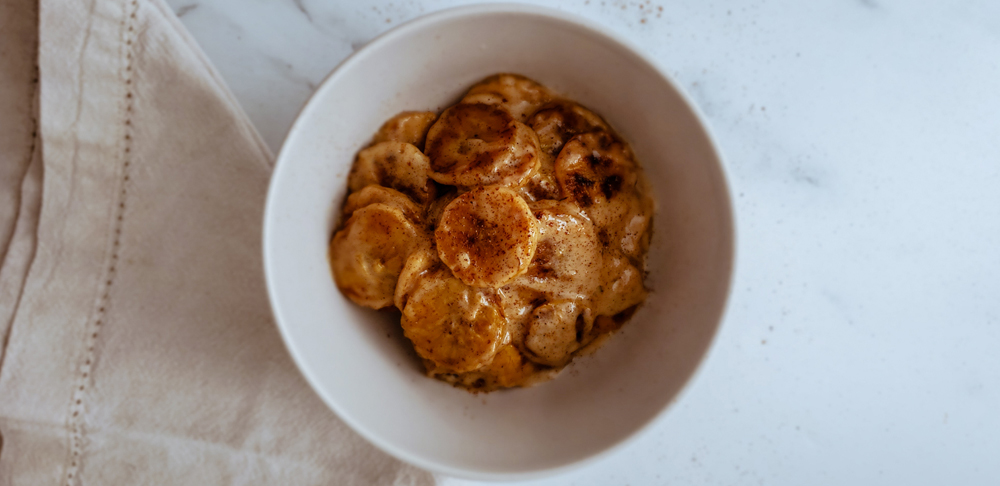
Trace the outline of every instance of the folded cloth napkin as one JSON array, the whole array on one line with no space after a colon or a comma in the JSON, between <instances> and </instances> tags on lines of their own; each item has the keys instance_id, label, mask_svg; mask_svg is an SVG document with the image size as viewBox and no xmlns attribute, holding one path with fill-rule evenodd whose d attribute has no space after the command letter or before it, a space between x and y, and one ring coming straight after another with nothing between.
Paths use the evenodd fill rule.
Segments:
<instances>
[{"instance_id":1,"label":"folded cloth napkin","mask_svg":"<svg viewBox=\"0 0 1000 486\"><path fill-rule=\"evenodd\" d=\"M271 319L261 270L260 229L271 156L230 93L174 16L160 0L6 0L0 3L2 168L0 242L0 484L158 484L431 484L434 477L386 456L349 430L310 390L289 359ZM39 78L36 113L34 59L36 41Z\"/></svg>"}]
</instances>

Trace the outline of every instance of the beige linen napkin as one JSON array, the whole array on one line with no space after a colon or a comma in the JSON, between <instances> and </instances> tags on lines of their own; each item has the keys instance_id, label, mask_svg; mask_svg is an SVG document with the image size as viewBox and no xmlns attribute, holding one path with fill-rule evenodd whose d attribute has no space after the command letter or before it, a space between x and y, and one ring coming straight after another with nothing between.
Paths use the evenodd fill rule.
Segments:
<instances>
[{"instance_id":1,"label":"beige linen napkin","mask_svg":"<svg viewBox=\"0 0 1000 486\"><path fill-rule=\"evenodd\" d=\"M37 85L37 3L23 0L0 1L0 363L14 308L20 293L34 246L34 237L40 203L41 163L36 156L39 150L35 112Z\"/></svg>"},{"instance_id":2,"label":"beige linen napkin","mask_svg":"<svg viewBox=\"0 0 1000 486\"><path fill-rule=\"evenodd\" d=\"M430 484L432 476L387 457L345 427L310 390L289 359L271 319L261 271L260 227L271 156L223 83L161 0L42 0L38 8L29 0L0 1L4 95L0 99L2 183L0 298L0 484L56 485L72 484ZM34 38L38 25L38 143L33 143Z\"/></svg>"}]
</instances>

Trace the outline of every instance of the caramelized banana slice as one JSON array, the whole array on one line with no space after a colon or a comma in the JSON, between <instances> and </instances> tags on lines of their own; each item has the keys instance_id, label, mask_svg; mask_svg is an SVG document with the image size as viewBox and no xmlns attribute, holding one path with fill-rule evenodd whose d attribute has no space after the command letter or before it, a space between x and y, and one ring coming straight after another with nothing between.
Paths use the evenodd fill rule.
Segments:
<instances>
[{"instance_id":1,"label":"caramelized banana slice","mask_svg":"<svg viewBox=\"0 0 1000 486\"><path fill-rule=\"evenodd\" d=\"M533 375L537 375L542 368L527 359L514 345L509 344L500 348L490 364L478 370L466 373L445 375L439 375L438 377L456 386L468 389L473 392L488 392L503 388L530 386L536 382Z\"/></svg>"},{"instance_id":2,"label":"caramelized banana slice","mask_svg":"<svg viewBox=\"0 0 1000 486\"><path fill-rule=\"evenodd\" d=\"M539 158L540 162L538 169L518 191L526 201L534 202L549 199L562 199L562 193L555 177L554 168L554 157L545 153L541 153Z\"/></svg>"},{"instance_id":3,"label":"caramelized banana slice","mask_svg":"<svg viewBox=\"0 0 1000 486\"><path fill-rule=\"evenodd\" d=\"M597 228L599 241L608 249L618 251L638 261L648 248L651 235L652 200L639 191L630 188L624 189L609 200L601 204L595 204L587 209L587 214Z\"/></svg>"},{"instance_id":4,"label":"caramelized banana slice","mask_svg":"<svg viewBox=\"0 0 1000 486\"><path fill-rule=\"evenodd\" d=\"M537 137L529 127L517 121L507 112L489 105L462 103L447 109L430 129L427 135L426 149L432 170L430 177L442 184L471 187L497 184L514 187L522 185L536 171L539 164Z\"/></svg>"},{"instance_id":5,"label":"caramelized banana slice","mask_svg":"<svg viewBox=\"0 0 1000 486\"><path fill-rule=\"evenodd\" d=\"M498 299L503 313L507 321L507 331L511 338L512 342L522 343L526 334L531 312L546 300L543 294L518 283L523 279L519 277L509 284L497 290Z\"/></svg>"},{"instance_id":6,"label":"caramelized banana slice","mask_svg":"<svg viewBox=\"0 0 1000 486\"><path fill-rule=\"evenodd\" d=\"M608 126L601 117L580 105L569 100L558 100L545 105L531 117L527 123L536 133L539 139L541 151L551 155L556 156L568 140L575 135L596 131L610 131Z\"/></svg>"},{"instance_id":7,"label":"caramelized banana slice","mask_svg":"<svg viewBox=\"0 0 1000 486\"><path fill-rule=\"evenodd\" d=\"M533 355L533 360L542 364L553 366L562 366L569 362L574 351L578 349L586 331L585 321L578 306L572 302L550 302L540 306L533 311L531 318L527 335L524 342L525 346Z\"/></svg>"},{"instance_id":8,"label":"caramelized banana slice","mask_svg":"<svg viewBox=\"0 0 1000 486\"><path fill-rule=\"evenodd\" d=\"M489 77L471 87L460 103L479 103L498 106L506 111L519 121L523 122L542 105L552 98L552 94L548 89L536 82L526 77L514 74L498 74Z\"/></svg>"},{"instance_id":9,"label":"caramelized banana slice","mask_svg":"<svg viewBox=\"0 0 1000 486\"><path fill-rule=\"evenodd\" d=\"M575 135L596 131L610 131L609 127L599 116L576 103L566 100L557 100L546 104L527 121L538 137L541 151L541 163L539 169L525 185L521 192L529 201L537 201L545 199L562 199L562 193L555 174L555 160L566 142Z\"/></svg>"},{"instance_id":10,"label":"caramelized banana slice","mask_svg":"<svg viewBox=\"0 0 1000 486\"><path fill-rule=\"evenodd\" d=\"M487 382L491 382L497 387L505 388L525 385L526 379L539 368L525 358L514 345L506 345L498 351L492 362L482 371Z\"/></svg>"},{"instance_id":11,"label":"caramelized banana slice","mask_svg":"<svg viewBox=\"0 0 1000 486\"><path fill-rule=\"evenodd\" d=\"M596 316L602 315L613 316L637 305L644 301L647 295L647 291L643 284L643 274L628 259L614 251L610 251L605 254L601 280L601 284L592 299L591 315Z\"/></svg>"},{"instance_id":12,"label":"caramelized banana slice","mask_svg":"<svg viewBox=\"0 0 1000 486\"><path fill-rule=\"evenodd\" d=\"M440 261L431 247L417 249L411 253L407 259L401 271L395 288L394 301L394 305L402 312L411 294L415 290L420 281L427 273L437 269L443 268Z\"/></svg>"},{"instance_id":13,"label":"caramelized banana slice","mask_svg":"<svg viewBox=\"0 0 1000 486\"><path fill-rule=\"evenodd\" d=\"M411 340L417 353L435 365L430 373L460 373L475 370L490 362L505 339L504 332L505 323L498 307L482 292L468 287L444 269L427 274L421 279L405 304L401 321L405 335Z\"/></svg>"},{"instance_id":14,"label":"caramelized banana slice","mask_svg":"<svg viewBox=\"0 0 1000 486\"><path fill-rule=\"evenodd\" d=\"M626 218L618 219L622 223L616 229L618 234L611 237L620 242L620 249L626 255L634 259L644 259L649 247L652 231L652 223L651 216L653 212L651 199L639 195L638 202L643 208L632 213Z\"/></svg>"},{"instance_id":15,"label":"caramelized banana slice","mask_svg":"<svg viewBox=\"0 0 1000 486\"><path fill-rule=\"evenodd\" d=\"M370 205L379 203L400 209L410 220L417 222L423 220L423 209L415 203L408 197L400 192L390 188L376 185L371 185L349 195L343 209L344 216L349 216L357 210Z\"/></svg>"},{"instance_id":16,"label":"caramelized banana slice","mask_svg":"<svg viewBox=\"0 0 1000 486\"><path fill-rule=\"evenodd\" d=\"M358 209L346 222L343 229L336 233L330 245L330 258L336 283L342 292L359 305L379 309L392 305L396 283L404 262L410 253L426 241L420 230L397 208L385 204L377 203Z\"/></svg>"},{"instance_id":17,"label":"caramelized banana slice","mask_svg":"<svg viewBox=\"0 0 1000 486\"><path fill-rule=\"evenodd\" d=\"M515 283L542 293L547 299L569 300L586 299L596 290L602 266L602 250L593 225L573 202L545 200L532 205L534 215L537 219L540 234L534 257L527 270Z\"/></svg>"},{"instance_id":18,"label":"caramelized banana slice","mask_svg":"<svg viewBox=\"0 0 1000 486\"><path fill-rule=\"evenodd\" d=\"M613 198L624 189L634 188L637 180L637 168L627 147L607 132L595 132L575 136L566 143L555 162L555 174L563 193L573 199L585 210L593 205L602 203Z\"/></svg>"},{"instance_id":19,"label":"caramelized banana slice","mask_svg":"<svg viewBox=\"0 0 1000 486\"><path fill-rule=\"evenodd\" d=\"M612 316L603 315L599 316L595 319L591 328L586 332L587 336L583 340L598 338L601 334L608 334L618 330L633 316L638 309L639 305L634 305Z\"/></svg>"},{"instance_id":20,"label":"caramelized banana slice","mask_svg":"<svg viewBox=\"0 0 1000 486\"><path fill-rule=\"evenodd\" d=\"M374 145L360 152L349 176L348 182L350 191L358 191L367 186L375 184L398 190L422 205L426 204L434 198L436 189L434 183L428 177L430 170L430 161L418 148L408 142L386 141Z\"/></svg>"},{"instance_id":21,"label":"caramelized banana slice","mask_svg":"<svg viewBox=\"0 0 1000 486\"><path fill-rule=\"evenodd\" d=\"M423 147L427 132L437 118L437 114L433 112L425 112L405 111L398 114L384 123L374 137L373 142L375 144L386 141L395 141L409 143L419 148Z\"/></svg>"},{"instance_id":22,"label":"caramelized banana slice","mask_svg":"<svg viewBox=\"0 0 1000 486\"><path fill-rule=\"evenodd\" d=\"M556 176L565 194L577 201L597 228L599 239L606 247L619 251L634 259L639 259L648 247L651 230L652 201L649 197L644 181L640 179L641 170L635 163L627 147L603 131L574 136L563 148L556 163Z\"/></svg>"},{"instance_id":23,"label":"caramelized banana slice","mask_svg":"<svg viewBox=\"0 0 1000 486\"><path fill-rule=\"evenodd\" d=\"M460 194L453 188L450 191L438 196L429 206L427 212L426 219L429 229L433 231L438 225L446 207Z\"/></svg>"},{"instance_id":24,"label":"caramelized banana slice","mask_svg":"<svg viewBox=\"0 0 1000 486\"><path fill-rule=\"evenodd\" d=\"M440 258L462 281L471 286L498 288L526 270L535 251L538 238L538 230L534 216L525 201L511 189L496 186L474 189L458 197L446 207L435 232L435 237Z\"/></svg>"}]
</instances>

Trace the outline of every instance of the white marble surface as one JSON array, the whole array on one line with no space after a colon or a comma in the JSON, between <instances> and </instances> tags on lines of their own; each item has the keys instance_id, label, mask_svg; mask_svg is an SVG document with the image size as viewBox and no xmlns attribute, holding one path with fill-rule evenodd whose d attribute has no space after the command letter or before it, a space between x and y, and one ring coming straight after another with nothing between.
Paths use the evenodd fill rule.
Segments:
<instances>
[{"instance_id":1,"label":"white marble surface","mask_svg":"<svg viewBox=\"0 0 1000 486\"><path fill-rule=\"evenodd\" d=\"M1000 6L996 1L830 0L731 1L705 0L635 2L554 0L540 3L586 16L635 41L665 65L706 114L724 154L735 197L739 240L737 272L730 310L707 362L680 402L653 428L623 450L574 472L533 483L551 485L730 484L829 485L852 484L996 484L1000 479L1000 262ZM330 69L373 36L424 13L467 2L394 0L368 3L310 0L169 0L276 152L299 107ZM442 477L445 485L470 484Z\"/></svg>"}]
</instances>

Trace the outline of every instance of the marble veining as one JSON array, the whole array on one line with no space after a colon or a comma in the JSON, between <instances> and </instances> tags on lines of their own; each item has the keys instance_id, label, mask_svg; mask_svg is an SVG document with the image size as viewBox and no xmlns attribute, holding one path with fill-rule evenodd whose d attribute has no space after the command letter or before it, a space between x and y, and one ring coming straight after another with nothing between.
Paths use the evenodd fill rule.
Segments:
<instances>
[{"instance_id":1,"label":"marble veining","mask_svg":"<svg viewBox=\"0 0 1000 486\"><path fill-rule=\"evenodd\" d=\"M313 22L312 16L306 8L304 4L303 0L291 0L297 9L302 12L302 13L310 23Z\"/></svg>"},{"instance_id":2,"label":"marble veining","mask_svg":"<svg viewBox=\"0 0 1000 486\"><path fill-rule=\"evenodd\" d=\"M993 484L1000 475L1000 414L1000 201L1000 95L1000 3L983 0L932 3L895 0L642 1L548 0L535 3L584 16L635 42L667 70L706 116L724 155L738 220L738 261L729 310L710 357L674 408L644 435L609 456L573 472L527 484L564 485L649 484L919 485L924 484ZM345 2L310 0L167 0L219 70L271 148L277 150L300 107L332 68L374 37L418 15L469 2L452 0ZM443 477L443 485L472 483Z\"/></svg>"},{"instance_id":3,"label":"marble veining","mask_svg":"<svg viewBox=\"0 0 1000 486\"><path fill-rule=\"evenodd\" d=\"M189 4L185 5L181 5L175 8L175 13L178 18L182 18L188 13L197 8L199 6L196 4Z\"/></svg>"}]
</instances>

